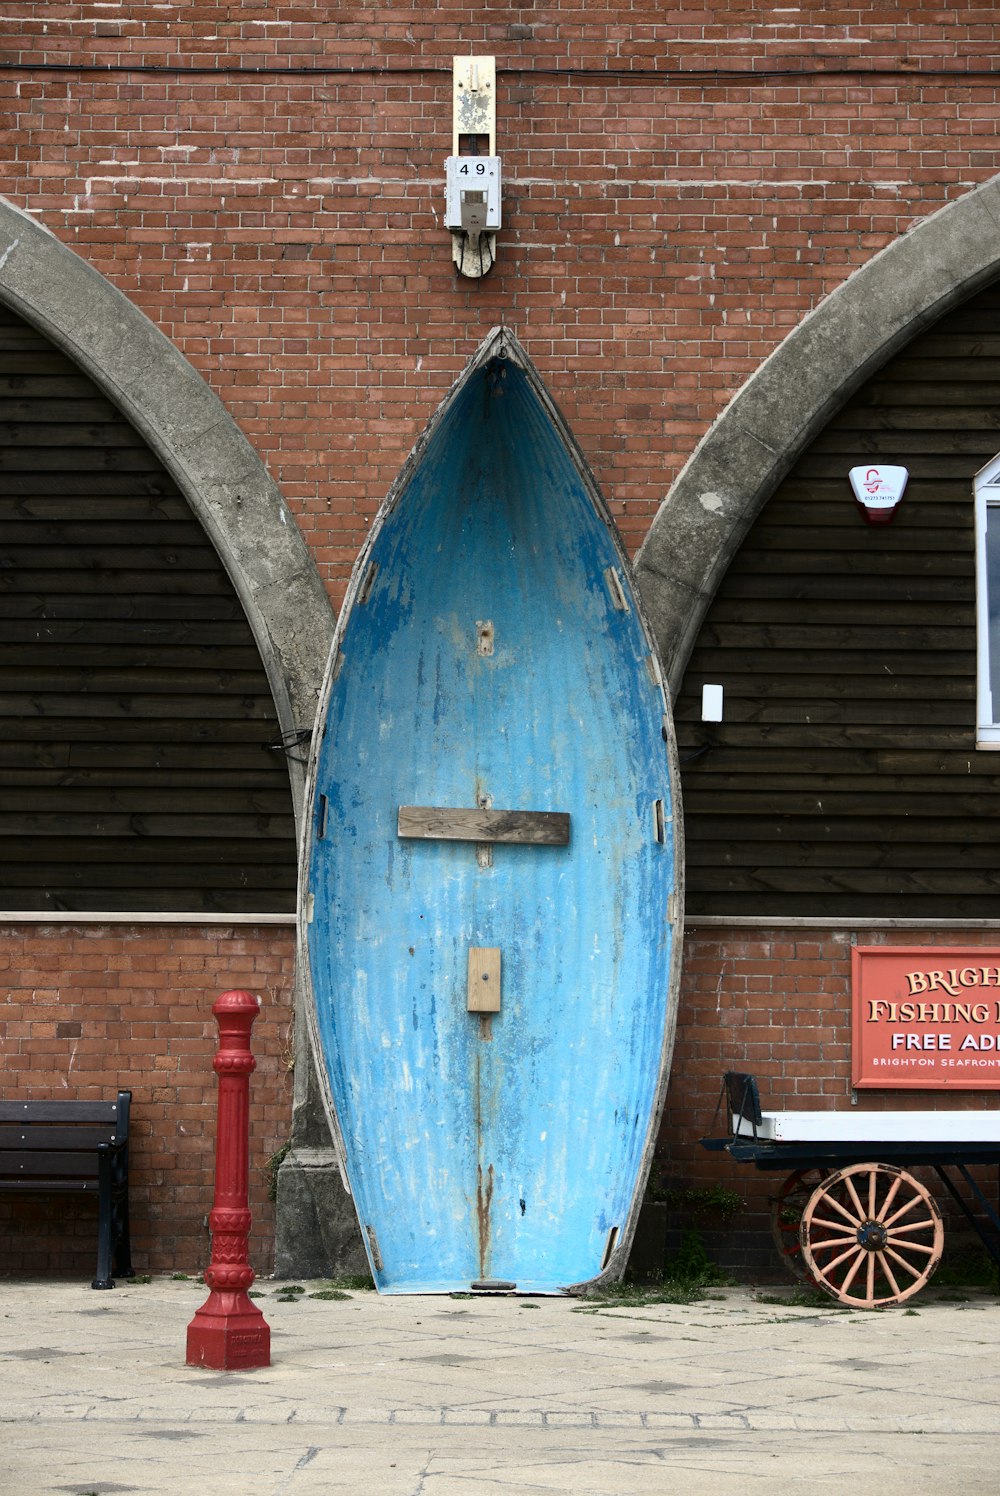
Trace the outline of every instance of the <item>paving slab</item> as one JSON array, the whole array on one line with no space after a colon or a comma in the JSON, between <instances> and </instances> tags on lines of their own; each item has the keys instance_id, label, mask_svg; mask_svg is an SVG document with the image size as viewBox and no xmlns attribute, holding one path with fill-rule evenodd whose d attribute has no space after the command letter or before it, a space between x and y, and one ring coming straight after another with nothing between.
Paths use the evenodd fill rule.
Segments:
<instances>
[{"instance_id":1,"label":"paving slab","mask_svg":"<svg viewBox=\"0 0 1000 1496\"><path fill-rule=\"evenodd\" d=\"M734 1483L744 1493L831 1493L874 1480L881 1496L995 1495L1000 1457L1000 1394L994 1369L1000 1306L992 1295L927 1293L912 1307L865 1313L797 1301L802 1294L727 1288L691 1304L647 1303L629 1306L554 1298L384 1297L357 1291L342 1299L312 1298L322 1285L307 1283L291 1303L279 1284L261 1283L259 1304L272 1329L272 1365L255 1371L227 1373L185 1366L185 1328L207 1293L196 1281L160 1278L97 1294L75 1283L0 1280L0 1490L13 1496L168 1496L332 1496L490 1496L494 1493L701 1496Z\"/></svg>"}]
</instances>

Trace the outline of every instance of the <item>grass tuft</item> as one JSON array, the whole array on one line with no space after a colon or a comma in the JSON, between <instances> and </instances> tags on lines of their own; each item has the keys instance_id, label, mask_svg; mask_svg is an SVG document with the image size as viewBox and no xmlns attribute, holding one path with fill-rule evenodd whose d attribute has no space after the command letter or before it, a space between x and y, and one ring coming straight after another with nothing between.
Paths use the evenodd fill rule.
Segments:
<instances>
[{"instance_id":1,"label":"grass tuft","mask_svg":"<svg viewBox=\"0 0 1000 1496\"><path fill-rule=\"evenodd\" d=\"M820 1289L804 1285L783 1293L754 1292L754 1302L783 1307L796 1307L818 1309L835 1312L848 1313L853 1312L850 1306L840 1304Z\"/></svg>"}]
</instances>

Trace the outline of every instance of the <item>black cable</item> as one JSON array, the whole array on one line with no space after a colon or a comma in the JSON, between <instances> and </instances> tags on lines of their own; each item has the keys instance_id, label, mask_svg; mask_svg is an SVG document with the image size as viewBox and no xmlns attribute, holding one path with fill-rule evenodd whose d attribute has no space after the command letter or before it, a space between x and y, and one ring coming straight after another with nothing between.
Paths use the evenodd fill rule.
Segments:
<instances>
[{"instance_id":1,"label":"black cable","mask_svg":"<svg viewBox=\"0 0 1000 1496\"><path fill-rule=\"evenodd\" d=\"M974 80L986 81L1000 79L1000 66L984 68L915 68L884 66L859 67L838 63L826 66L749 69L727 68L649 68L541 67L497 68L497 76L528 80L534 77L558 79L583 78L634 84L656 82L673 85L725 83L766 84L772 80L801 78L812 80L865 77L872 78ZM85 63L43 63L0 61L0 72L23 72L29 74L115 75L138 74L175 77L202 76L245 77L255 79L290 77L379 77L434 75L451 76L451 67L426 64L388 66L309 66L291 65L265 66L140 63L97 64Z\"/></svg>"},{"instance_id":2,"label":"black cable","mask_svg":"<svg viewBox=\"0 0 1000 1496\"><path fill-rule=\"evenodd\" d=\"M308 759L298 755L291 750L300 747L304 747L311 741L313 734L312 728L302 728L289 730L270 742L260 745L268 752L281 752L292 761L304 765L308 763Z\"/></svg>"},{"instance_id":3,"label":"black cable","mask_svg":"<svg viewBox=\"0 0 1000 1496\"><path fill-rule=\"evenodd\" d=\"M41 63L0 61L0 72L21 71L32 73L115 74L137 73L170 76L245 76L249 77L284 76L366 76L421 75L431 73L451 74L451 68L424 65L387 67L369 66L306 66L292 65L270 66L128 63L114 64L70 63Z\"/></svg>"}]
</instances>

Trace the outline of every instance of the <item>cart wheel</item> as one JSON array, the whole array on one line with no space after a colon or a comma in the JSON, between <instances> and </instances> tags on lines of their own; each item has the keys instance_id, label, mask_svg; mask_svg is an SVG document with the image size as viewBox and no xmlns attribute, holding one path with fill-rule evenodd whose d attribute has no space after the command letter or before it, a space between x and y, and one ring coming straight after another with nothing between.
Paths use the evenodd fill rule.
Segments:
<instances>
[{"instance_id":1,"label":"cart wheel","mask_svg":"<svg viewBox=\"0 0 1000 1496\"><path fill-rule=\"evenodd\" d=\"M939 1264L943 1242L943 1222L932 1196L913 1176L898 1168L876 1163L854 1164L828 1177L816 1188L803 1211L800 1232L803 1261L820 1286L839 1302L853 1307L870 1308L906 1301L927 1283Z\"/></svg>"},{"instance_id":2,"label":"cart wheel","mask_svg":"<svg viewBox=\"0 0 1000 1496\"><path fill-rule=\"evenodd\" d=\"M829 1176L829 1170L821 1167L811 1167L794 1171L785 1178L778 1192L770 1199L772 1237L782 1261L792 1275L801 1281L817 1286L819 1281L805 1263L800 1237L800 1224L803 1211L818 1184Z\"/></svg>"}]
</instances>

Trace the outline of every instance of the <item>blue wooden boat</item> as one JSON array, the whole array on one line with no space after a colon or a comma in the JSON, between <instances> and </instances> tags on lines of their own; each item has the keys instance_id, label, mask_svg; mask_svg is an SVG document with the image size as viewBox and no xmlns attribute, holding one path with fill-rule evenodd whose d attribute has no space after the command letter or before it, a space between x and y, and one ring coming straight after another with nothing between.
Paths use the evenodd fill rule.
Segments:
<instances>
[{"instance_id":1,"label":"blue wooden boat","mask_svg":"<svg viewBox=\"0 0 1000 1496\"><path fill-rule=\"evenodd\" d=\"M333 649L314 752L303 876L303 937L311 975L316 1046L325 1063L328 1102L377 1285L383 1292L439 1292L476 1287L555 1292L621 1274L653 1148L669 1063L679 954L678 823L672 736L660 673L618 538L588 468L529 361L508 331L495 330L452 391L402 471L357 565Z\"/></svg>"}]
</instances>

